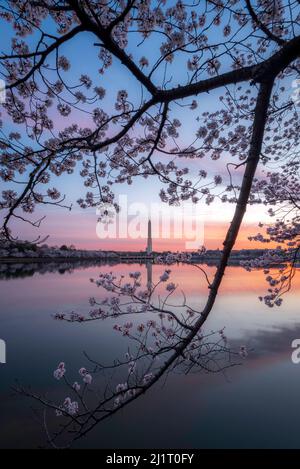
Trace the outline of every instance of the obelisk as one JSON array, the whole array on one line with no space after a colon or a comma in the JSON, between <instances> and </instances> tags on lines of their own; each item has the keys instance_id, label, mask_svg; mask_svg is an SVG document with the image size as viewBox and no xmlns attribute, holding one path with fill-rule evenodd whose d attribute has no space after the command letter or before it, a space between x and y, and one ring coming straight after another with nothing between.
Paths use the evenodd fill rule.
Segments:
<instances>
[{"instance_id":1,"label":"obelisk","mask_svg":"<svg viewBox=\"0 0 300 469\"><path fill-rule=\"evenodd\" d=\"M149 256L152 252L152 232L151 225L151 221L149 218L148 223L148 232L147 247L146 251Z\"/></svg>"}]
</instances>

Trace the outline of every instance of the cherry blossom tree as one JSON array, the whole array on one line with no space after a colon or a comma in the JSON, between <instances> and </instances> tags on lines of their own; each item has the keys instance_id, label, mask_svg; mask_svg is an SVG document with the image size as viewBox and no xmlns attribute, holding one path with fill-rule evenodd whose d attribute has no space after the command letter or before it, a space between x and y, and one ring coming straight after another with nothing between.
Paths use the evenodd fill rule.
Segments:
<instances>
[{"instance_id":1,"label":"cherry blossom tree","mask_svg":"<svg viewBox=\"0 0 300 469\"><path fill-rule=\"evenodd\" d=\"M163 202L174 205L186 200L210 204L215 200L233 204L234 214L223 243L222 255L212 280L208 282L207 302L191 323L176 316L176 323L182 330L178 344L172 344L174 352L155 375L142 374L148 388L192 346L214 305L228 261L249 204L266 204L276 221L254 237L264 241L276 241L282 247L245 266L249 269L263 266L270 289L264 300L271 306L281 304L281 294L290 286L299 249L299 121L298 102L292 95L292 83L300 75L300 0L227 0L180 1L122 0L6 0L0 6L1 23L14 32L11 43L1 54L1 76L6 84L6 100L3 105L0 144L2 153L0 175L7 188L3 190L0 205L3 215L2 237L16 239L11 223L16 219L39 227L43 218L34 219L34 208L47 204L70 208L69 198L55 187L55 178L73 173L79 168L87 194L77 201L82 208L95 207L101 202L117 205L113 189L119 184L131 184L135 178L158 178L161 183L160 197ZM68 413L76 424L77 402L70 398L56 411ZM184 143L185 115L195 115L196 129L188 132L190 142ZM122 86L117 90L110 86L116 72L115 64L122 73ZM72 46L76 47L83 38L82 54L70 54ZM216 162L217 175L210 174L208 159ZM276 277L269 273L270 266L282 264ZM89 387L92 374L82 370L81 374ZM55 377L64 377L65 366L61 362ZM114 401L131 387L113 392ZM93 55L92 63L84 60L84 49ZM198 165L196 178L190 169ZM130 328L120 325L121 334ZM129 294L129 287L117 293Z\"/></svg>"}]
</instances>

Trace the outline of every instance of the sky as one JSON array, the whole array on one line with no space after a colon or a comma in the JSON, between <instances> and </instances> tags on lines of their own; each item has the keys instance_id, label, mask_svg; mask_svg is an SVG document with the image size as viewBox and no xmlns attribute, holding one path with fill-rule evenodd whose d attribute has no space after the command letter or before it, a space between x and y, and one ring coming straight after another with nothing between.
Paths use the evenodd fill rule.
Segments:
<instances>
[{"instance_id":1,"label":"sky","mask_svg":"<svg viewBox=\"0 0 300 469\"><path fill-rule=\"evenodd\" d=\"M42 237L48 236L47 242L49 245L74 244L77 248L92 249L139 250L146 248L146 230L142 230L150 217L153 224L157 223L161 231L166 221L163 215L158 221L157 213L163 209L158 194L162 185L156 178L136 179L131 186L123 185L114 187L117 197L126 197L129 210L127 224L135 225L134 236L130 233L105 237L97 232L97 215L95 209L81 210L75 201L85 194L86 189L79 174L79 166L72 176L64 175L56 179L53 183L66 196L66 204L73 204L71 211L57 207L43 207L37 209L33 219L46 216L38 232L29 225L17 222L12 225L21 239L33 239L38 233ZM106 87L107 93L101 105L110 112L113 106L113 98L121 87L126 89L131 99L139 100L140 92L131 76L125 71L123 66L115 60L108 75L99 75L98 70L97 51L94 45L95 40L89 33L83 33L71 42L61 48L60 53L66 55L71 63L71 73L67 73L70 85L83 73L90 75L95 85ZM233 214L234 205L216 202L208 206L201 202L197 206L197 214L192 216L193 223L185 227L181 236L175 234L171 223L169 236L159 233L153 236L153 249L158 250L182 250L189 249L189 243L193 238L196 222L199 226L200 234L197 238L199 246L203 244L209 249L222 248L223 239ZM238 249L262 247L260 243L248 241L248 237L258 232L258 222L263 221L267 222L266 208L262 206L249 207L246 216L235 247ZM200 112L177 106L173 111L173 117L178 117L183 123L180 133L180 141L183 146L191 143L199 126L197 119ZM201 168L208 171L212 179L216 173L223 177L224 185L230 183L225 163L232 162L232 157L225 157L218 161L212 161L209 157L202 160L191 160L187 162L193 178ZM78 119L83 127L89 124L89 115L75 113L67 118L55 116L55 131L58 131ZM218 104L218 90L201 96L200 106L202 110L212 111ZM154 38L153 47L149 48L149 42L140 49L132 48L131 52L138 58L146 51L151 59L156 44ZM175 63L176 81L184 78L186 71L180 63ZM9 47L11 34L11 29L4 24L3 33L6 42L1 48ZM242 169L236 175L236 182L241 181ZM29 44L33 44L33 38L29 37L27 40Z\"/></svg>"},{"instance_id":2,"label":"sky","mask_svg":"<svg viewBox=\"0 0 300 469\"><path fill-rule=\"evenodd\" d=\"M174 211L170 211L168 206L158 201L152 204L142 197L142 188L141 190L138 208L133 196L128 198L128 217L123 218L122 230L113 217L115 230L110 227L107 233L105 225L98 222L98 216L95 209L81 209L75 205L71 211L61 208L52 207L42 211L37 210L35 214L36 219L46 213L46 217L39 229L34 231L27 225L16 223L16 231L22 234L23 238L29 239L38 233L42 238L48 236L47 244L60 246L64 244L70 245L72 244L81 249L90 249L136 251L144 250L147 242L147 223L150 218L152 223L153 251L181 251L198 249L203 245L208 249L221 249L223 241L231 219L234 207L228 204L215 203L208 207L200 202L197 211L192 212L179 208ZM264 244L248 240L248 236L252 236L262 230L258 228L258 221L266 218L264 207L249 206L234 249L250 249L266 247ZM130 195L131 189L135 194L137 193L131 187L124 196ZM267 247L272 247L269 243Z\"/></svg>"}]
</instances>

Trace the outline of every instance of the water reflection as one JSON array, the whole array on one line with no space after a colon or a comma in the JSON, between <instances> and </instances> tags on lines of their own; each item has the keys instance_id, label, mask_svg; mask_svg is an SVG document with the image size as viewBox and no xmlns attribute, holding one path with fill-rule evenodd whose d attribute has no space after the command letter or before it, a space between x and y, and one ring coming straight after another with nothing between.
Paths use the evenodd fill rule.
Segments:
<instances>
[{"instance_id":1,"label":"water reflection","mask_svg":"<svg viewBox=\"0 0 300 469\"><path fill-rule=\"evenodd\" d=\"M256 300L265 287L262 272L246 273L240 268L229 268L214 312L205 327L207 334L211 330L218 330L226 326L226 334L233 350L244 344L252 351L241 367L229 369L226 373L227 381L223 375L170 375L164 387L158 386L150 393L92 432L87 439L77 445L94 447L109 446L153 446L198 447L282 445L281 431L295 425L294 415L298 405L298 395L300 387L298 368L290 360L290 344L293 339L300 336L300 328L298 312L299 286L295 284L293 292L285 299L283 308L270 310ZM1 335L9 345L8 366L1 369L1 395L3 423L0 430L1 446L36 446L43 442L40 423L33 421L28 402L18 396L12 399L9 389L15 378L41 393L47 393L61 401L65 396L51 374L60 361L64 360L73 380L78 379L78 367L88 365L81 352L86 351L89 356L104 363L110 362L117 356L124 357L128 349L128 340L113 331L114 320L77 324L69 324L53 321L51 314L61 311L89 312L87 298L91 296L100 297L102 292L89 282L89 278L98 276L99 272L113 272L117 275L127 275L130 271L144 269L145 281L149 282L149 275L147 266L116 265L112 266L96 266L74 271L70 276L47 272L42 276L37 274L32 278L16 278L0 284L2 304L1 313ZM200 307L206 292L206 286L191 266L171 266L174 273L172 280L181 285L187 295L189 304ZM286 446L297 446L297 440L290 430L290 437L283 435ZM161 266L152 266L152 279L154 283L163 270ZM180 426L170 425L170 411L175 421L181 421ZM252 418L253 410L260 421L259 429ZM274 429L273 420L280 420L281 430ZM252 412L244 408L242 402L251 402ZM25 424L28 432L25 436L21 429ZM227 432L222 426L227 420ZM212 276L212 266L207 273ZM286 412L283 419L281 407Z\"/></svg>"},{"instance_id":2,"label":"water reflection","mask_svg":"<svg viewBox=\"0 0 300 469\"><path fill-rule=\"evenodd\" d=\"M31 277L35 274L55 273L56 272L62 275L67 273L71 273L79 269L85 269L92 266L111 265L116 265L118 261L104 262L97 260L85 259L83 260L75 260L58 262L49 260L50 261L34 262L4 262L0 264L0 280L4 279L21 278Z\"/></svg>"}]
</instances>

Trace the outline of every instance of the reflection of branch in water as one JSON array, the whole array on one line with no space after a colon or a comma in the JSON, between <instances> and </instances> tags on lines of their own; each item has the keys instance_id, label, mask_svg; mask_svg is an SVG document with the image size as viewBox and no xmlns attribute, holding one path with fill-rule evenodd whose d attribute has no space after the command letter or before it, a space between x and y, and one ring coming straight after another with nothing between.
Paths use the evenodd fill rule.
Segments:
<instances>
[{"instance_id":1,"label":"reflection of branch in water","mask_svg":"<svg viewBox=\"0 0 300 469\"><path fill-rule=\"evenodd\" d=\"M47 409L51 409L60 418L58 422L59 429L50 436L46 422L49 443L53 445L64 444L68 445L90 432L97 424L113 415L145 393L163 376L175 370L186 374L192 372L217 373L236 364L236 357L247 355L244 347L236 351L230 350L223 330L205 333L197 325L203 318L202 313L188 306L184 294L181 303L176 305L176 315L171 301L177 289L176 285L170 281L170 270L166 269L156 283L152 283L152 269L148 267L144 287L140 272L132 272L126 280L122 275L119 279L111 273L102 273L94 283L109 292L110 296L99 302L91 297L90 302L93 307L88 316L75 313L69 315L57 314L55 319L73 322L83 322L104 319L118 319L118 323L113 326L115 331L130 340L126 354L123 358L106 365L85 355L89 362L89 369L83 368L79 370L80 379L73 383L67 377L65 363L60 363L54 373L55 378L63 381L69 395L59 404L22 388L18 388L19 392L38 401ZM124 316L131 319L121 324L119 319Z\"/></svg>"}]
</instances>

